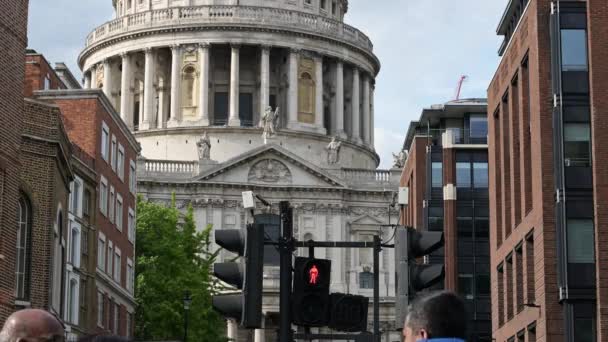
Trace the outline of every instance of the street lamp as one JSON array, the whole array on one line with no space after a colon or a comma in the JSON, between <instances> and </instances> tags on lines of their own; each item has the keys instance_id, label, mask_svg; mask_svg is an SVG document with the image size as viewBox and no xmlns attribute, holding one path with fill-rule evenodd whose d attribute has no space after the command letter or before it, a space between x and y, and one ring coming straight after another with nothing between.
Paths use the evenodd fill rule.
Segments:
<instances>
[{"instance_id":1,"label":"street lamp","mask_svg":"<svg viewBox=\"0 0 608 342\"><path fill-rule=\"evenodd\" d=\"M187 342L188 326L188 314L192 300L190 292L187 289L184 293L183 303L184 305L184 342Z\"/></svg>"}]
</instances>

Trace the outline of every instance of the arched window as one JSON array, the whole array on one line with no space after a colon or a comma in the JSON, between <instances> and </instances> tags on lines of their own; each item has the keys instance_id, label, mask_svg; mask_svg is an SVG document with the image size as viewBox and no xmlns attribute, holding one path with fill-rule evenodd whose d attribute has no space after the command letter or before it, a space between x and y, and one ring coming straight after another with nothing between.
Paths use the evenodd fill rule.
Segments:
<instances>
[{"instance_id":1,"label":"arched window","mask_svg":"<svg viewBox=\"0 0 608 342\"><path fill-rule=\"evenodd\" d=\"M20 300L29 301L30 278L31 248L31 230L32 226L31 209L31 205L28 199L22 194L19 199L18 206L18 216L17 239L16 250L17 248L16 263L16 298Z\"/></svg>"},{"instance_id":2,"label":"arched window","mask_svg":"<svg viewBox=\"0 0 608 342\"><path fill-rule=\"evenodd\" d=\"M182 76L182 93L183 107L196 107L196 81L196 69L192 65L188 65L183 69Z\"/></svg>"},{"instance_id":3,"label":"arched window","mask_svg":"<svg viewBox=\"0 0 608 342\"><path fill-rule=\"evenodd\" d=\"M69 284L68 291L67 313L67 321L75 324L78 324L78 307L79 285L77 279L71 279Z\"/></svg>"},{"instance_id":4,"label":"arched window","mask_svg":"<svg viewBox=\"0 0 608 342\"><path fill-rule=\"evenodd\" d=\"M299 121L301 122L313 124L314 122L315 100L315 83L313 78L310 73L306 72L301 72L299 79L298 103L299 115Z\"/></svg>"}]
</instances>

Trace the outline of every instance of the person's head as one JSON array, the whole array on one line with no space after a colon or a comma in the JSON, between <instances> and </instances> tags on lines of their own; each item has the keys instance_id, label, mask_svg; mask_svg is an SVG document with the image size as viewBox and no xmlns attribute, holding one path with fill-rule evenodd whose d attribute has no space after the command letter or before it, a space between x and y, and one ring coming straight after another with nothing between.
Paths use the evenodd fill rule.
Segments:
<instances>
[{"instance_id":1,"label":"person's head","mask_svg":"<svg viewBox=\"0 0 608 342\"><path fill-rule=\"evenodd\" d=\"M421 295L410 305L403 330L404 342L411 342L435 338L457 338L466 339L467 323L468 319L464 302L460 297L453 293L445 291L439 291Z\"/></svg>"},{"instance_id":2,"label":"person's head","mask_svg":"<svg viewBox=\"0 0 608 342\"><path fill-rule=\"evenodd\" d=\"M55 316L43 310L33 309L25 309L13 313L6 321L0 335L0 342L64 342L64 330L63 326Z\"/></svg>"}]
</instances>

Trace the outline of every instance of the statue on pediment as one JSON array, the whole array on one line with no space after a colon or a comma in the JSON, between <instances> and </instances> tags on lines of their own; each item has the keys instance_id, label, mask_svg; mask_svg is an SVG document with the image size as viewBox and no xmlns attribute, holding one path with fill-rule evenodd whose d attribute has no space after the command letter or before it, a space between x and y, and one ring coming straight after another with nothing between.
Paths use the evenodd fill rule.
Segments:
<instances>
[{"instance_id":1,"label":"statue on pediment","mask_svg":"<svg viewBox=\"0 0 608 342\"><path fill-rule=\"evenodd\" d=\"M394 159L394 163L393 168L397 168L400 169L404 167L407 159L408 154L407 150L401 150L398 154L392 153L393 159Z\"/></svg>"},{"instance_id":2,"label":"statue on pediment","mask_svg":"<svg viewBox=\"0 0 608 342\"><path fill-rule=\"evenodd\" d=\"M210 159L211 142L207 132L204 132L203 135L200 140L196 143L198 151L199 159L199 161L208 160Z\"/></svg>"},{"instance_id":3,"label":"statue on pediment","mask_svg":"<svg viewBox=\"0 0 608 342\"><path fill-rule=\"evenodd\" d=\"M327 154L328 164L332 165L338 163L339 159L339 154L341 146L341 142L336 139L338 138L334 137L333 137L331 142L326 146Z\"/></svg>"},{"instance_id":4,"label":"statue on pediment","mask_svg":"<svg viewBox=\"0 0 608 342\"><path fill-rule=\"evenodd\" d=\"M267 144L268 139L272 138L276 132L276 130L279 114L279 110L278 106L273 112L272 107L268 106L262 117L261 123L262 129L263 127L263 132L262 136L264 140L264 144Z\"/></svg>"}]
</instances>

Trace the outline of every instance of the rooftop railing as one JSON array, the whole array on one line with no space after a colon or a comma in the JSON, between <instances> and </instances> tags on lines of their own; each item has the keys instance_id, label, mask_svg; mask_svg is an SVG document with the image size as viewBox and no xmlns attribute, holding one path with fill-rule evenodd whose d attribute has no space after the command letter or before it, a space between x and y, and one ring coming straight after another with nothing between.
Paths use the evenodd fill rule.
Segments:
<instances>
[{"instance_id":1,"label":"rooftop railing","mask_svg":"<svg viewBox=\"0 0 608 342\"><path fill-rule=\"evenodd\" d=\"M338 21L318 15L295 11L275 8L237 5L238 6L212 6L178 7L147 11L121 17L112 21L108 22L92 31L86 38L86 47L90 47L98 42L136 30L161 28L169 26L176 27L183 26L224 24L233 25L248 25L274 27L289 30L297 30L325 36L346 42L369 52L373 51L373 45L371 41L364 33L353 27Z\"/></svg>"}]
</instances>

